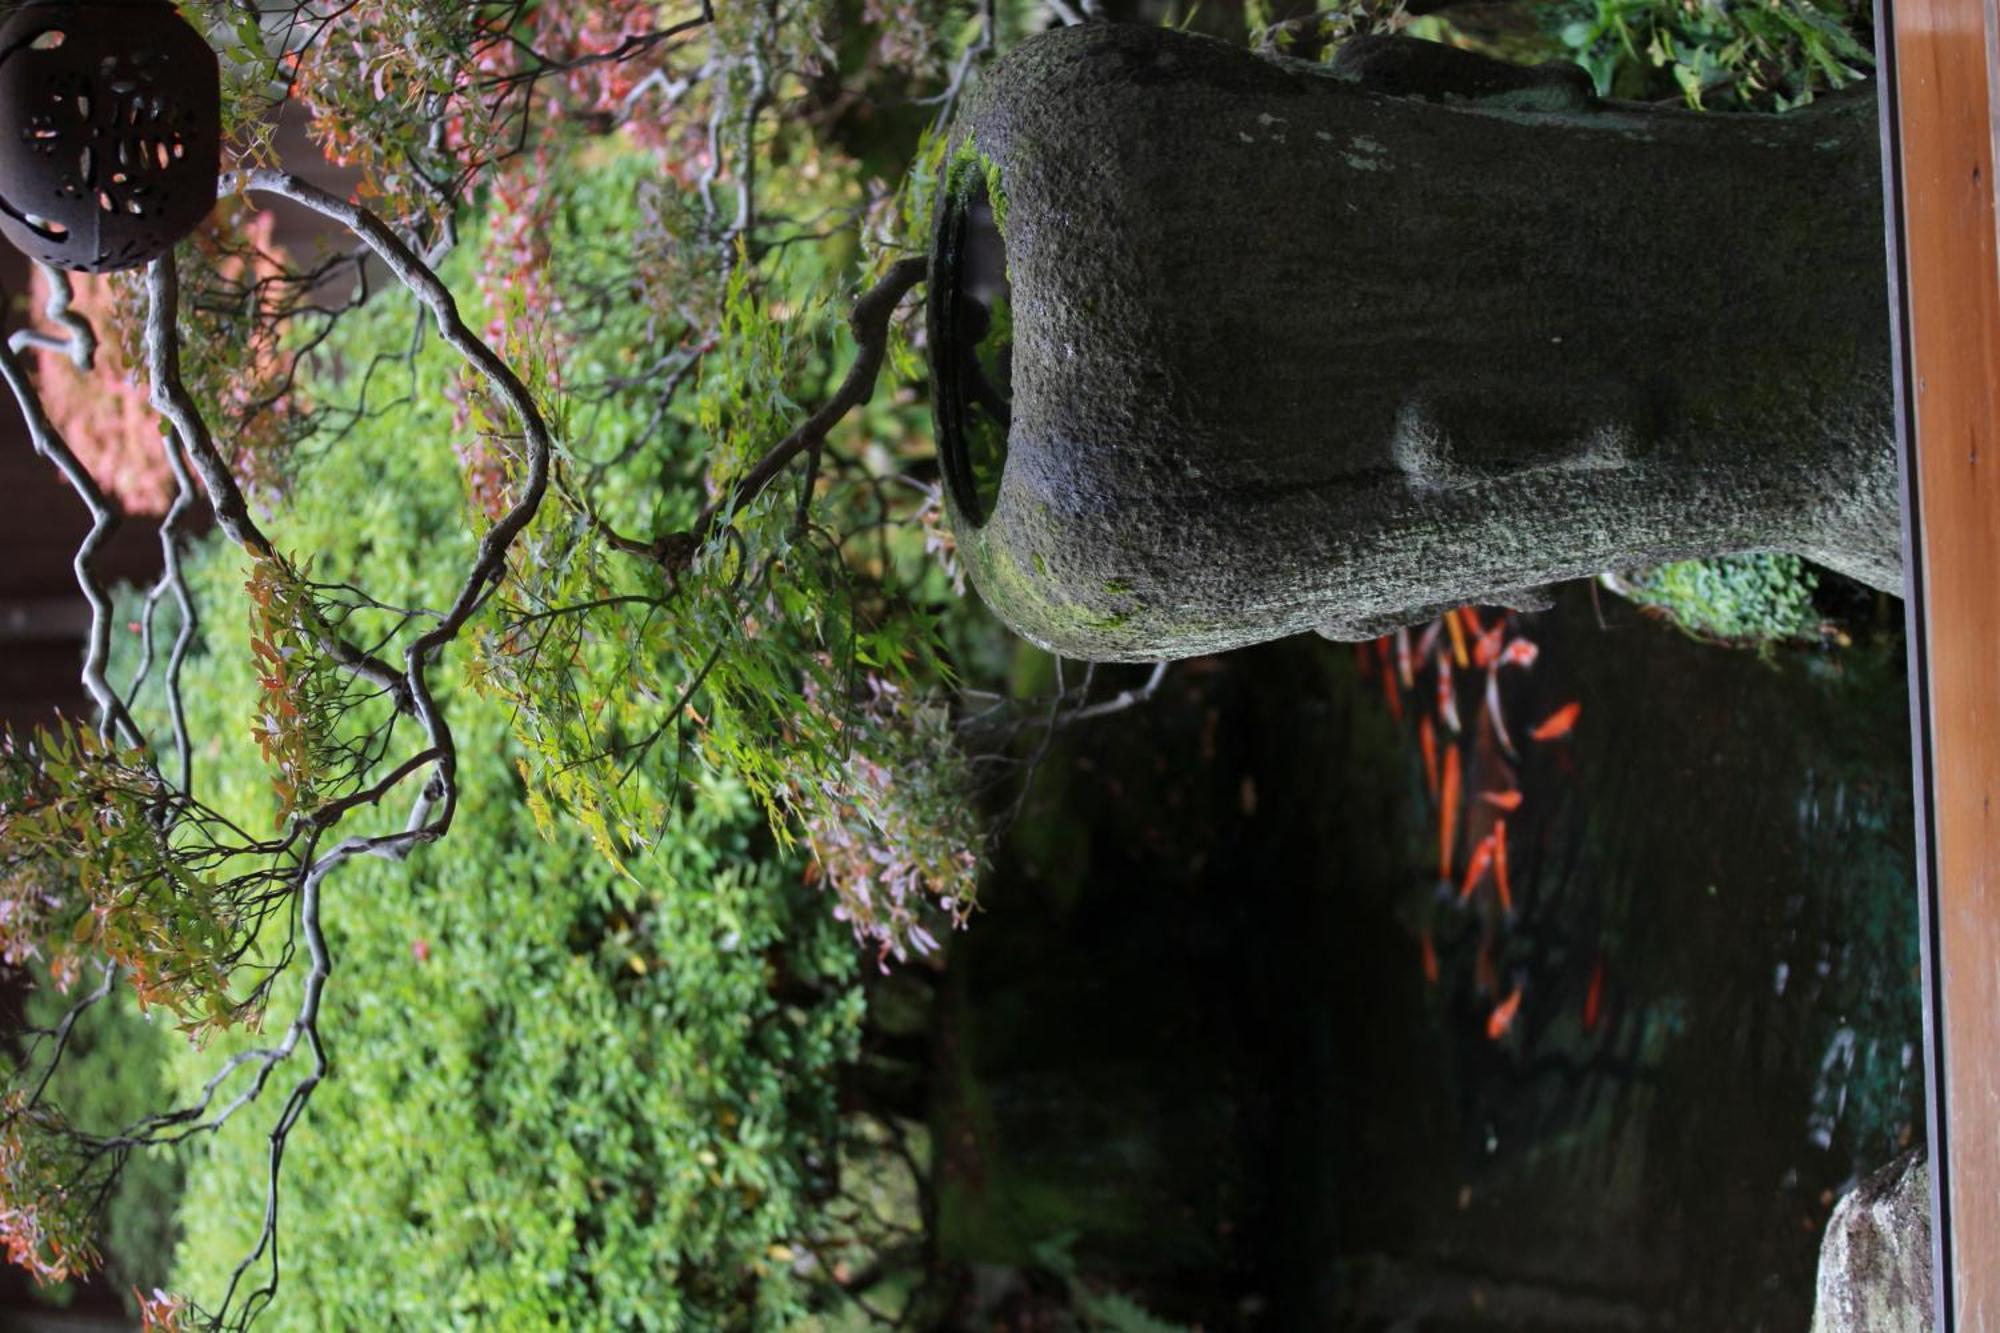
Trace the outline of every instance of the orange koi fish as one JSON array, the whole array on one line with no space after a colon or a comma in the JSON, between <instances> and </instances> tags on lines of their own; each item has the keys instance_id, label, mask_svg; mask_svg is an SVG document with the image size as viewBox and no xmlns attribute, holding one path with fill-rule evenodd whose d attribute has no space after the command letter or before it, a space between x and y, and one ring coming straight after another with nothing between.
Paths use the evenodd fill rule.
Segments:
<instances>
[{"instance_id":1,"label":"orange koi fish","mask_svg":"<svg viewBox=\"0 0 2000 1333\"><path fill-rule=\"evenodd\" d=\"M1409 634L1406 627L1397 629L1394 634L1398 675L1404 690L1414 689L1414 671Z\"/></svg>"},{"instance_id":2,"label":"orange koi fish","mask_svg":"<svg viewBox=\"0 0 2000 1333\"><path fill-rule=\"evenodd\" d=\"M1439 796L1439 772L1436 735L1432 720L1424 715L1419 722L1419 735L1428 793L1434 801Z\"/></svg>"},{"instance_id":3,"label":"orange koi fish","mask_svg":"<svg viewBox=\"0 0 2000 1333\"><path fill-rule=\"evenodd\" d=\"M1490 839L1493 850L1492 856L1495 879L1500 905L1504 912L1511 914L1513 910L1507 864L1506 819L1496 819Z\"/></svg>"},{"instance_id":4,"label":"orange koi fish","mask_svg":"<svg viewBox=\"0 0 2000 1333\"><path fill-rule=\"evenodd\" d=\"M1459 607L1458 612L1469 634L1476 640L1485 636L1487 631L1474 607L1470 605Z\"/></svg>"},{"instance_id":5,"label":"orange koi fish","mask_svg":"<svg viewBox=\"0 0 2000 1333\"><path fill-rule=\"evenodd\" d=\"M1493 937L1490 930L1483 935L1475 957L1474 976L1476 990L1481 994L1493 994L1498 988L1497 970L1492 953Z\"/></svg>"},{"instance_id":6,"label":"orange koi fish","mask_svg":"<svg viewBox=\"0 0 2000 1333\"><path fill-rule=\"evenodd\" d=\"M1510 994L1494 1008L1487 1018L1486 1034L1489 1039L1497 1041L1509 1030L1517 1015L1523 999L1524 987L1517 983Z\"/></svg>"},{"instance_id":7,"label":"orange koi fish","mask_svg":"<svg viewBox=\"0 0 2000 1333\"><path fill-rule=\"evenodd\" d=\"M1495 852L1495 840L1490 835L1478 843L1468 860L1466 872L1457 899L1462 903L1469 898L1492 864Z\"/></svg>"},{"instance_id":8,"label":"orange koi fish","mask_svg":"<svg viewBox=\"0 0 2000 1333\"><path fill-rule=\"evenodd\" d=\"M1460 669L1466 669L1469 664L1464 635L1461 625L1459 609L1454 609L1446 612L1444 619L1451 641L1453 658Z\"/></svg>"},{"instance_id":9,"label":"orange koi fish","mask_svg":"<svg viewBox=\"0 0 2000 1333\"><path fill-rule=\"evenodd\" d=\"M1440 878L1447 883L1451 881L1457 814L1462 782L1460 748L1454 744L1447 748L1445 755L1440 802L1440 841L1439 846Z\"/></svg>"},{"instance_id":10,"label":"orange koi fish","mask_svg":"<svg viewBox=\"0 0 2000 1333\"><path fill-rule=\"evenodd\" d=\"M1589 979L1583 1004L1582 1019L1583 1031L1587 1034L1592 1032L1600 1020L1605 977L1604 960L1601 951L1595 959Z\"/></svg>"},{"instance_id":11,"label":"orange koi fish","mask_svg":"<svg viewBox=\"0 0 2000 1333\"><path fill-rule=\"evenodd\" d=\"M1534 643L1524 638L1517 638L1506 646L1499 659L1502 665L1515 665L1523 667L1531 667L1538 657L1539 649Z\"/></svg>"},{"instance_id":12,"label":"orange koi fish","mask_svg":"<svg viewBox=\"0 0 2000 1333\"><path fill-rule=\"evenodd\" d=\"M1496 739L1506 754L1512 757L1517 753L1505 726L1498 686L1498 664L1488 667L1484 698L1485 712L1492 725Z\"/></svg>"},{"instance_id":13,"label":"orange koi fish","mask_svg":"<svg viewBox=\"0 0 2000 1333\"><path fill-rule=\"evenodd\" d=\"M1504 621L1499 621L1480 635L1475 644L1472 655L1474 665L1481 668L1490 667L1499 660L1506 627Z\"/></svg>"},{"instance_id":14,"label":"orange koi fish","mask_svg":"<svg viewBox=\"0 0 2000 1333\"><path fill-rule=\"evenodd\" d=\"M1429 659L1437 645L1442 631L1442 622L1434 620L1427 625L1417 641L1415 652L1416 661L1421 662Z\"/></svg>"},{"instance_id":15,"label":"orange koi fish","mask_svg":"<svg viewBox=\"0 0 2000 1333\"><path fill-rule=\"evenodd\" d=\"M1523 794L1518 790L1488 791L1480 793L1480 799L1487 804L1501 811L1510 813L1519 809L1523 800Z\"/></svg>"},{"instance_id":16,"label":"orange koi fish","mask_svg":"<svg viewBox=\"0 0 2000 1333\"><path fill-rule=\"evenodd\" d=\"M1437 658L1436 692L1437 698L1437 710L1440 720L1455 734L1462 730L1453 687L1450 659L1441 653Z\"/></svg>"},{"instance_id":17,"label":"orange koi fish","mask_svg":"<svg viewBox=\"0 0 2000 1333\"><path fill-rule=\"evenodd\" d=\"M1402 714L1402 704L1390 663L1388 637L1376 640L1377 657L1380 665L1380 676L1387 706L1393 721L1401 722Z\"/></svg>"},{"instance_id":18,"label":"orange koi fish","mask_svg":"<svg viewBox=\"0 0 2000 1333\"><path fill-rule=\"evenodd\" d=\"M1554 711L1530 732L1531 739L1541 742L1562 738L1571 732L1580 714L1580 702L1572 701Z\"/></svg>"},{"instance_id":19,"label":"orange koi fish","mask_svg":"<svg viewBox=\"0 0 2000 1333\"><path fill-rule=\"evenodd\" d=\"M1427 927L1420 933L1419 940L1422 971L1428 984L1435 985L1439 977L1439 964L1431 933Z\"/></svg>"}]
</instances>

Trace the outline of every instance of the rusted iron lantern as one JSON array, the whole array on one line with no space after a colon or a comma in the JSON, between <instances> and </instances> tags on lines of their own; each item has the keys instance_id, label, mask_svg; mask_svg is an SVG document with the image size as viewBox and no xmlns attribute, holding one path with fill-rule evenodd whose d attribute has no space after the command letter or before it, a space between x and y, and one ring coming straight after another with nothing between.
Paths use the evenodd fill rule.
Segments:
<instances>
[{"instance_id":1,"label":"rusted iron lantern","mask_svg":"<svg viewBox=\"0 0 2000 1333\"><path fill-rule=\"evenodd\" d=\"M928 299L939 447L952 523L970 577L986 604L1026 638L1075 658L1124 661L1190 656L1305 631L1358 639L1468 601L1534 606L1552 580L1733 550L1789 550L1891 591L1900 591L1900 548L1876 106L1866 90L1831 96L1783 115L1712 114L1599 100L1576 68L1512 66L1409 38L1362 39L1325 67L1150 26L1086 25L1025 40L991 69L960 110L948 148Z\"/></svg>"},{"instance_id":2,"label":"rusted iron lantern","mask_svg":"<svg viewBox=\"0 0 2000 1333\"><path fill-rule=\"evenodd\" d=\"M165 0L29 0L0 24L0 233L28 256L62 269L97 272L137 267L162 254L201 223L215 203L219 167L220 89L218 60L205 39Z\"/></svg>"}]
</instances>

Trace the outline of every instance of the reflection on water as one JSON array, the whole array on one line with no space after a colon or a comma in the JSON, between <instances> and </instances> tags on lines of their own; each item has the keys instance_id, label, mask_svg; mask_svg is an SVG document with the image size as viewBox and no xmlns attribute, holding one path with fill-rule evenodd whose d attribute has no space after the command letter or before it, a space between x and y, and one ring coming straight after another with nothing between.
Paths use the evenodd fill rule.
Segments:
<instances>
[{"instance_id":1,"label":"reflection on water","mask_svg":"<svg viewBox=\"0 0 2000 1333\"><path fill-rule=\"evenodd\" d=\"M1897 644L1760 663L1665 631L1580 592L1525 625L1543 652L1508 684L1508 718L1540 719L1575 699L1581 718L1565 739L1519 743L1520 808L1507 816L1511 915L1488 887L1459 902L1468 832L1450 890L1439 894L1437 829L1413 714L1395 722L1346 649L1298 642L1191 666L1152 712L1059 748L1001 860L989 911L955 953L939 1045L950 1076L938 1109L945 1253L985 1264L1031 1264L1036 1246L1070 1231L1078 1267L1175 1319L1211 1328L1673 1328L1802 1330L1809 1322L1818 1239L1839 1190L1921 1132L1922 1099L1906 705ZM1494 1010L1518 986L1521 1000L1495 1033ZM1424 929L1435 942L1436 981L1426 978ZM1478 754L1468 749L1467 791L1479 791Z\"/></svg>"}]
</instances>

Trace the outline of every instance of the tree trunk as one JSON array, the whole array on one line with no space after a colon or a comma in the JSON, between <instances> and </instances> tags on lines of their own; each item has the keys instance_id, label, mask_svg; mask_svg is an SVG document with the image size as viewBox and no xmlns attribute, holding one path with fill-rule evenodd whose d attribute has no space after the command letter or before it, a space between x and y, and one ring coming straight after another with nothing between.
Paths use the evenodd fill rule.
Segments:
<instances>
[{"instance_id":1,"label":"tree trunk","mask_svg":"<svg viewBox=\"0 0 2000 1333\"><path fill-rule=\"evenodd\" d=\"M958 538L981 596L1026 638L1073 657L1133 661L1207 653L1306 630L1361 638L1462 602L1516 603L1549 582L1631 565L1744 550L1789 550L1898 593L1901 572L1876 106L1869 93L1838 95L1783 116L1720 116L1599 101L1557 69L1529 70L1393 39L1366 39L1328 69L1157 29L1089 26L1033 38L996 65L957 121L939 219L931 298L940 433ZM1003 466L967 462L968 426L991 395L957 344L982 331L991 287L965 237L984 186L1003 241L1013 337Z\"/></svg>"}]
</instances>

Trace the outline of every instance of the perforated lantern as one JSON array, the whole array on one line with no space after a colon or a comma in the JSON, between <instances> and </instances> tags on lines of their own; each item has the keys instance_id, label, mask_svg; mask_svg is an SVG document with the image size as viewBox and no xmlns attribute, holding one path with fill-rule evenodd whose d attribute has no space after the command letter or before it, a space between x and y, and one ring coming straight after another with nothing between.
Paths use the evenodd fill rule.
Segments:
<instances>
[{"instance_id":1,"label":"perforated lantern","mask_svg":"<svg viewBox=\"0 0 2000 1333\"><path fill-rule=\"evenodd\" d=\"M0 233L29 256L59 268L96 272L136 267L162 254L200 223L214 205L219 167L220 93L217 57L204 39L166 0L30 0L0 24Z\"/></svg>"}]
</instances>

